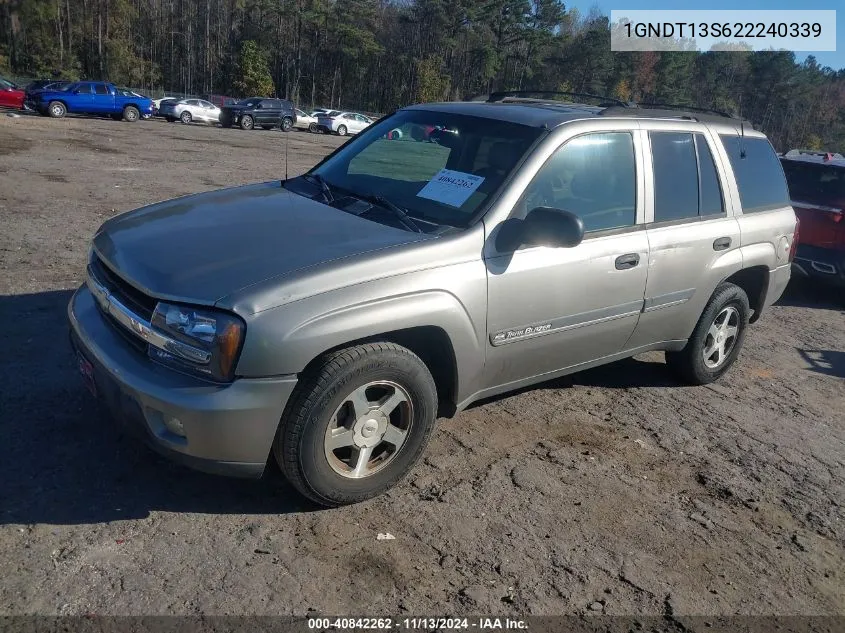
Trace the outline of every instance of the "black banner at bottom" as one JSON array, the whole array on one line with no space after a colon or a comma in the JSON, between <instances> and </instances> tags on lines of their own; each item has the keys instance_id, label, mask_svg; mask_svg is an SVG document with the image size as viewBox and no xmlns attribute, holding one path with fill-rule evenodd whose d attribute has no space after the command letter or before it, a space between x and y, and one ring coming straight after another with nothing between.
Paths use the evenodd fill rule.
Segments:
<instances>
[{"instance_id":1,"label":"black banner at bottom","mask_svg":"<svg viewBox=\"0 0 845 633\"><path fill-rule=\"evenodd\" d=\"M461 632L492 633L500 631L543 633L845 633L845 616L603 616L449 616L377 616L373 617L331 616L98 616L22 616L0 616L0 633L320 633L332 631L361 633L382 631L407 632Z\"/></svg>"}]
</instances>

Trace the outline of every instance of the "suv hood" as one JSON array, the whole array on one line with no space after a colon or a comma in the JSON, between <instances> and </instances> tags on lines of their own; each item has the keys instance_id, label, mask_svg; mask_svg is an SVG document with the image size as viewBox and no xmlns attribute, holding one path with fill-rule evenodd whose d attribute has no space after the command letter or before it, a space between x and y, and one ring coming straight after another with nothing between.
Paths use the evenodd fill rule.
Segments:
<instances>
[{"instance_id":1,"label":"suv hood","mask_svg":"<svg viewBox=\"0 0 845 633\"><path fill-rule=\"evenodd\" d=\"M208 305L244 287L301 269L338 259L431 238L367 220L287 191L277 181L193 195L156 204L120 215L104 223L93 239L94 250L108 266L133 285L154 297Z\"/></svg>"}]
</instances>

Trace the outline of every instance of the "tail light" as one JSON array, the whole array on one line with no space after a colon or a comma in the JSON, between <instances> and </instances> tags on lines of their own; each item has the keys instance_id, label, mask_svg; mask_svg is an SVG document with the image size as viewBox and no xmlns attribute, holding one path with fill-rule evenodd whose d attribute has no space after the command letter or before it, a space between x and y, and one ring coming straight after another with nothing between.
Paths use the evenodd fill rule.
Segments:
<instances>
[{"instance_id":1,"label":"tail light","mask_svg":"<svg viewBox=\"0 0 845 633\"><path fill-rule=\"evenodd\" d=\"M794 230L793 237L789 253L788 262L793 262L797 249L799 238L800 221L796 216L796 222Z\"/></svg>"}]
</instances>

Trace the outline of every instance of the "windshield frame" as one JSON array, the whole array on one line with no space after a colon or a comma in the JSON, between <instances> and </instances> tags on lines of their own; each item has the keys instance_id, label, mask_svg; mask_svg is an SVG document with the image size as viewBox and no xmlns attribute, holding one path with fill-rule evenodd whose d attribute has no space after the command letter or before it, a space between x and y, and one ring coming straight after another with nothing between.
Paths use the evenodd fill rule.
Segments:
<instances>
[{"instance_id":1,"label":"windshield frame","mask_svg":"<svg viewBox=\"0 0 845 633\"><path fill-rule=\"evenodd\" d=\"M354 151L356 156L367 147L385 135L394 125L394 121L403 113L409 112L448 116L455 116L490 124L499 122L531 130L535 137L527 146L525 150L502 179L498 187L487 196L472 213L468 214L464 222L442 222L438 219L417 213L412 209L404 209L412 218L427 222L439 223L462 230L468 229L479 222L508 188L511 182L540 143L550 134L551 130L544 127L536 127L499 119L418 107L399 109L373 122L362 131L324 157L303 175L325 175L319 172L325 165L343 152ZM361 150L354 149L363 144ZM341 184L339 188L346 189Z\"/></svg>"}]
</instances>

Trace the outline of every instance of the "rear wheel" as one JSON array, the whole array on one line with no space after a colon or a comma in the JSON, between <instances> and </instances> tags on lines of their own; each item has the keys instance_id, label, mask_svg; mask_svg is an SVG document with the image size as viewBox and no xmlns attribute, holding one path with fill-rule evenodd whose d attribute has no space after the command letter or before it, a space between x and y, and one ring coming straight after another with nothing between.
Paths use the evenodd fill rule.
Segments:
<instances>
[{"instance_id":1,"label":"rear wheel","mask_svg":"<svg viewBox=\"0 0 845 633\"><path fill-rule=\"evenodd\" d=\"M192 121L192 114L188 111L186 110L181 113L180 118L181 122L184 124L190 124Z\"/></svg>"},{"instance_id":2,"label":"rear wheel","mask_svg":"<svg viewBox=\"0 0 845 633\"><path fill-rule=\"evenodd\" d=\"M691 384L700 385L711 383L727 372L738 356L743 343L750 315L750 308L746 293L739 287L730 283L722 283L709 301L684 349L678 352L666 352L667 364L671 367L685 380Z\"/></svg>"},{"instance_id":3,"label":"rear wheel","mask_svg":"<svg viewBox=\"0 0 845 633\"><path fill-rule=\"evenodd\" d=\"M340 125L337 130L337 134L340 136L344 136L346 135L348 131L346 126L344 125Z\"/></svg>"},{"instance_id":4,"label":"rear wheel","mask_svg":"<svg viewBox=\"0 0 845 633\"><path fill-rule=\"evenodd\" d=\"M293 120L289 117L283 117L281 124L281 130L285 132L289 132L293 126Z\"/></svg>"},{"instance_id":5,"label":"rear wheel","mask_svg":"<svg viewBox=\"0 0 845 633\"><path fill-rule=\"evenodd\" d=\"M254 118L250 115L245 115L241 118L240 125L241 129L246 130L250 130L254 128Z\"/></svg>"},{"instance_id":6,"label":"rear wheel","mask_svg":"<svg viewBox=\"0 0 845 633\"><path fill-rule=\"evenodd\" d=\"M65 116L67 112L66 106L62 102L56 101L52 101L48 106L48 112L50 117L55 118L61 118Z\"/></svg>"},{"instance_id":7,"label":"rear wheel","mask_svg":"<svg viewBox=\"0 0 845 633\"><path fill-rule=\"evenodd\" d=\"M408 349L392 343L381 342L355 346L327 355L299 384L283 416L273 449L277 461L290 482L305 496L324 506L335 506L359 502L384 492L404 477L421 455L433 430L437 407L437 392L433 378L422 360Z\"/></svg>"},{"instance_id":8,"label":"rear wheel","mask_svg":"<svg viewBox=\"0 0 845 633\"><path fill-rule=\"evenodd\" d=\"M135 106L131 106L131 105L124 108L123 113L123 119L128 122L134 122L138 120L140 116L139 110Z\"/></svg>"}]
</instances>

